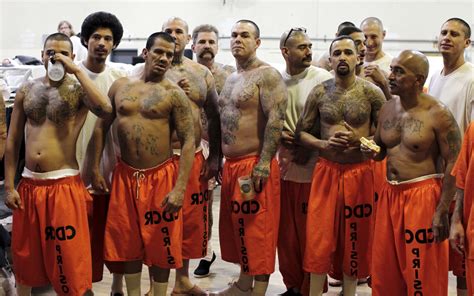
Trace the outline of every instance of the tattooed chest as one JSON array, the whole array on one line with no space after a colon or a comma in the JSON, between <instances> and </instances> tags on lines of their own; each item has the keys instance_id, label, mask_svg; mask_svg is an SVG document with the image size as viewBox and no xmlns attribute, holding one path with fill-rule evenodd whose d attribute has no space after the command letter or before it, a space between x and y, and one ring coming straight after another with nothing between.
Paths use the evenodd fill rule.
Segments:
<instances>
[{"instance_id":1,"label":"tattooed chest","mask_svg":"<svg viewBox=\"0 0 474 296\"><path fill-rule=\"evenodd\" d=\"M170 112L170 106L167 93L165 90L157 88L142 88L138 89L130 89L119 94L116 101L118 113L125 116L140 113L146 118L158 118L167 117Z\"/></svg>"},{"instance_id":2,"label":"tattooed chest","mask_svg":"<svg viewBox=\"0 0 474 296\"><path fill-rule=\"evenodd\" d=\"M427 128L425 122L419 119L410 117L404 118L393 117L385 120L381 123L382 127L381 135L384 142L388 147L392 147L401 143L415 151L422 149L426 146L431 144L434 138L434 135L431 129Z\"/></svg>"},{"instance_id":3,"label":"tattooed chest","mask_svg":"<svg viewBox=\"0 0 474 296\"><path fill-rule=\"evenodd\" d=\"M187 79L187 84L184 89L189 99L197 105L197 106L202 107L204 103L207 96L207 84L203 76L186 69L179 68L181 69L178 71L174 70L168 74L167 72L167 77L171 80L176 83L183 79Z\"/></svg>"},{"instance_id":4,"label":"tattooed chest","mask_svg":"<svg viewBox=\"0 0 474 296\"><path fill-rule=\"evenodd\" d=\"M80 106L80 101L79 97L72 86L67 89L58 90L57 88L48 87L43 85L37 85L32 87L28 94L26 96L23 105L26 116L33 122L39 124L43 123L47 119L59 125L64 124L69 119L73 118L77 113Z\"/></svg>"},{"instance_id":5,"label":"tattooed chest","mask_svg":"<svg viewBox=\"0 0 474 296\"><path fill-rule=\"evenodd\" d=\"M331 124L337 124L344 121L355 127L360 126L370 120L371 108L370 103L364 100L341 99L335 101L331 99L326 99L320 106L320 114L322 121Z\"/></svg>"}]
</instances>

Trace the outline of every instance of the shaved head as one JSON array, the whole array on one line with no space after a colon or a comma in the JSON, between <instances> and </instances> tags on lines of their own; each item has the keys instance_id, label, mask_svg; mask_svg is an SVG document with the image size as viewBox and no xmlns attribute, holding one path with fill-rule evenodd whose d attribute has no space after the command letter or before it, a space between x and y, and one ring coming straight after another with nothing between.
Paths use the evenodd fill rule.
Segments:
<instances>
[{"instance_id":1,"label":"shaved head","mask_svg":"<svg viewBox=\"0 0 474 296\"><path fill-rule=\"evenodd\" d=\"M383 23L382 22L379 18L375 17L369 17L365 19L361 22L361 23L360 27L367 26L375 25L380 28L381 31L384 31Z\"/></svg>"},{"instance_id":2,"label":"shaved head","mask_svg":"<svg viewBox=\"0 0 474 296\"><path fill-rule=\"evenodd\" d=\"M288 36L289 33L290 35L290 30L286 30L281 36L280 41L280 49L291 43L294 38L294 37L299 36L307 36L307 35L304 31L300 30L291 30L291 36ZM286 40L286 45L285 43Z\"/></svg>"},{"instance_id":3,"label":"shaved head","mask_svg":"<svg viewBox=\"0 0 474 296\"><path fill-rule=\"evenodd\" d=\"M167 24L173 21L178 21L183 23L184 25L185 30L187 35L189 31L188 23L181 18L177 17L172 17L163 23L162 30L164 31Z\"/></svg>"},{"instance_id":4,"label":"shaved head","mask_svg":"<svg viewBox=\"0 0 474 296\"><path fill-rule=\"evenodd\" d=\"M411 71L416 75L420 75L424 77L424 81L428 77L429 69L429 64L428 60L426 56L420 52L412 50L404 50L399 54L398 58L400 63L405 67Z\"/></svg>"}]
</instances>

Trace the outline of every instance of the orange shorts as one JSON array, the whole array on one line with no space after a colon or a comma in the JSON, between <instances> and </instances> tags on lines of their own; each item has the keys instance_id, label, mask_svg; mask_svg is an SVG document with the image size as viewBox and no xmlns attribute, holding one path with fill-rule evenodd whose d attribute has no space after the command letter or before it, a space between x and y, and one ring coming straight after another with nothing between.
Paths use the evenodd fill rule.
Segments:
<instances>
[{"instance_id":1,"label":"orange shorts","mask_svg":"<svg viewBox=\"0 0 474 296\"><path fill-rule=\"evenodd\" d=\"M181 212L170 214L162 211L162 203L167 194L171 191L175 183L176 170L173 161L170 159L155 167L147 169L136 169L129 166L122 161L118 162L114 170L111 191L111 195L105 232L104 251L104 257L106 261L132 261L143 260L147 266L156 266L167 269L182 267L182 225Z\"/></svg>"},{"instance_id":2,"label":"orange shorts","mask_svg":"<svg viewBox=\"0 0 474 296\"><path fill-rule=\"evenodd\" d=\"M474 260L466 260L466 264L467 274L466 278L467 280L467 285L468 295L474 295Z\"/></svg>"},{"instance_id":3,"label":"orange shorts","mask_svg":"<svg viewBox=\"0 0 474 296\"><path fill-rule=\"evenodd\" d=\"M428 295L432 296L441 295L447 295L448 279L448 239L441 243L434 243L433 233L431 228L433 215L437 206L441 192L441 180L437 178L430 178L424 180L395 185L386 182L382 189L378 205L374 238L372 266L372 287L373 295Z\"/></svg>"},{"instance_id":4,"label":"orange shorts","mask_svg":"<svg viewBox=\"0 0 474 296\"><path fill-rule=\"evenodd\" d=\"M380 192L384 183L385 183L387 177L386 162L386 158L381 161L372 161L373 170L374 188L375 193L374 196L375 202L377 201L379 196L380 196ZM375 212L374 215L375 217Z\"/></svg>"},{"instance_id":5,"label":"orange shorts","mask_svg":"<svg viewBox=\"0 0 474 296\"><path fill-rule=\"evenodd\" d=\"M306 236L306 221L309 196L311 188L311 183L298 183L290 181L281 180L281 207L278 246L278 253L279 269L282 275L284 284L288 288L296 288L301 291L308 290L309 279L309 275L303 271L303 264Z\"/></svg>"},{"instance_id":6,"label":"orange shorts","mask_svg":"<svg viewBox=\"0 0 474 296\"><path fill-rule=\"evenodd\" d=\"M223 179L221 191L221 198L219 228L219 233L222 259L229 262L240 263L242 271L249 275L262 275L274 273L280 211L280 182L279 169L276 159L272 159L270 175L261 191L253 200L245 201L241 195L238 180L242 176L250 176L254 166L258 163L259 156L247 156L226 160L223 171Z\"/></svg>"},{"instance_id":7,"label":"orange shorts","mask_svg":"<svg viewBox=\"0 0 474 296\"><path fill-rule=\"evenodd\" d=\"M209 199L208 182L200 182L200 173L205 160L202 151L196 152L189 178L183 202L182 212L183 222L183 246L182 244L183 259L193 259L205 257L207 252L208 236L208 203ZM179 156L175 155L174 160L177 168L179 166Z\"/></svg>"},{"instance_id":8,"label":"orange shorts","mask_svg":"<svg viewBox=\"0 0 474 296\"><path fill-rule=\"evenodd\" d=\"M331 276L342 279L343 273L350 277L363 278L369 276L370 266L369 262L372 230L373 195L374 197L372 166L370 161L354 164L339 164L320 158L314 170L313 179L308 208L306 248L304 262L304 269L309 272L320 274L331 272Z\"/></svg>"},{"instance_id":9,"label":"orange shorts","mask_svg":"<svg viewBox=\"0 0 474 296\"><path fill-rule=\"evenodd\" d=\"M110 194L91 194L92 198L92 201L88 203L89 209L88 208L89 216L89 226L91 242L92 268L92 281L97 282L101 281L103 277L104 255L104 238L107 213L110 198Z\"/></svg>"},{"instance_id":10,"label":"orange shorts","mask_svg":"<svg viewBox=\"0 0 474 296\"><path fill-rule=\"evenodd\" d=\"M37 179L23 178L18 186L18 190L24 210L13 210L12 243L12 250L16 281L20 284L28 286L43 286L51 283L56 293L60 295L82 295L92 288L92 284L90 242L87 217L87 207L86 203L90 197L79 175L55 179Z\"/></svg>"}]
</instances>

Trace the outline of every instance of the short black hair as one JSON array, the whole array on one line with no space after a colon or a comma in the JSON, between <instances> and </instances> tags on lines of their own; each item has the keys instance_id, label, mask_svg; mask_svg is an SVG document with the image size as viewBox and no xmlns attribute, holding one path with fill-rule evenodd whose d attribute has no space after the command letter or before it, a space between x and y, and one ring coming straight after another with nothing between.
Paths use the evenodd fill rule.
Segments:
<instances>
[{"instance_id":1,"label":"short black hair","mask_svg":"<svg viewBox=\"0 0 474 296\"><path fill-rule=\"evenodd\" d=\"M340 35L341 35L340 32L343 28L350 27L355 27L355 24L349 21L344 21L346 22L343 22L338 25L337 34Z\"/></svg>"},{"instance_id":2,"label":"short black hair","mask_svg":"<svg viewBox=\"0 0 474 296\"><path fill-rule=\"evenodd\" d=\"M254 26L255 30L256 38L260 38L260 30L257 24L254 22L250 20L244 19L242 19L238 21L237 20L236 24L239 23L248 23Z\"/></svg>"},{"instance_id":3,"label":"short black hair","mask_svg":"<svg viewBox=\"0 0 474 296\"><path fill-rule=\"evenodd\" d=\"M99 28L107 28L112 31L114 48L118 46L122 38L123 34L123 28L121 23L116 16L110 13L101 11L90 14L86 17L83 22L81 28L81 43L87 48L88 41L93 33Z\"/></svg>"},{"instance_id":4,"label":"short black hair","mask_svg":"<svg viewBox=\"0 0 474 296\"><path fill-rule=\"evenodd\" d=\"M354 48L356 48L355 45L355 43L353 39L349 36L345 35L342 35L337 37L331 42L329 50L329 53L331 57L333 42L334 44L337 40L338 41L342 40L347 39L352 41L354 45Z\"/></svg>"},{"instance_id":5,"label":"short black hair","mask_svg":"<svg viewBox=\"0 0 474 296\"><path fill-rule=\"evenodd\" d=\"M453 21L457 22L463 25L464 29L464 33L466 38L470 38L471 36L471 29L468 23L462 19L461 18L453 17L455 18L451 18L444 22L443 25L448 22Z\"/></svg>"},{"instance_id":6,"label":"short black hair","mask_svg":"<svg viewBox=\"0 0 474 296\"><path fill-rule=\"evenodd\" d=\"M71 50L72 53L73 51L73 45L70 39L67 35L57 32L59 33L54 33L47 36L44 42L43 49L45 49L46 43L51 40L62 41L66 41L70 44Z\"/></svg>"},{"instance_id":7,"label":"short black hair","mask_svg":"<svg viewBox=\"0 0 474 296\"><path fill-rule=\"evenodd\" d=\"M175 41L173 37L169 34L165 32L155 32L148 37L146 44L146 49L149 50L151 49L154 44L156 39L162 39L171 43L175 44Z\"/></svg>"},{"instance_id":8,"label":"short black hair","mask_svg":"<svg viewBox=\"0 0 474 296\"><path fill-rule=\"evenodd\" d=\"M200 25L195 28L194 29L192 33L193 44L195 44L197 40L198 34L202 32L214 32L218 40L219 36L219 32L218 30L215 26L208 24L202 24L204 25Z\"/></svg>"},{"instance_id":9,"label":"short black hair","mask_svg":"<svg viewBox=\"0 0 474 296\"><path fill-rule=\"evenodd\" d=\"M362 33L362 30L354 26L348 26L350 27L345 27L343 28L339 31L337 36L341 36L345 35L348 36L356 32Z\"/></svg>"}]
</instances>

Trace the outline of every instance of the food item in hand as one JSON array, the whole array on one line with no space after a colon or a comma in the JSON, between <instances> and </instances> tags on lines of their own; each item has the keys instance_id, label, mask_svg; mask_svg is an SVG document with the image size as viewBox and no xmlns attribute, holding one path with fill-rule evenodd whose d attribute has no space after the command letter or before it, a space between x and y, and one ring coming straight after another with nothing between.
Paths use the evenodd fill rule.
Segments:
<instances>
[{"instance_id":1,"label":"food item in hand","mask_svg":"<svg viewBox=\"0 0 474 296\"><path fill-rule=\"evenodd\" d=\"M364 137L361 137L360 140L361 143L373 151L377 153L381 152L380 151L380 146L379 146L372 140L370 140Z\"/></svg>"}]
</instances>

